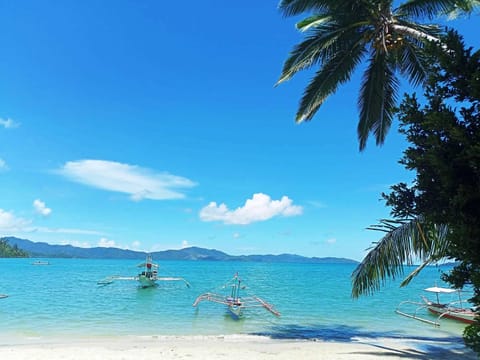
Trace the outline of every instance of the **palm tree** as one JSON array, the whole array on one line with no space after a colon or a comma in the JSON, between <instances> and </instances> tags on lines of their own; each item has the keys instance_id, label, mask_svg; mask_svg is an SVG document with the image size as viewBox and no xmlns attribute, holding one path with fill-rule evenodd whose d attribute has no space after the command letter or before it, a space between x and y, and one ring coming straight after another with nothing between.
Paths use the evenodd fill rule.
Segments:
<instances>
[{"instance_id":1,"label":"palm tree","mask_svg":"<svg viewBox=\"0 0 480 360\"><path fill-rule=\"evenodd\" d=\"M404 265L410 265L419 260L424 262L419 266L402 281L401 286L407 285L424 267L448 256L447 250L450 244L448 226L429 223L421 216L412 219L398 220L382 220L379 225L371 227L372 230L378 230L386 233L382 239L372 248L361 263L357 266L352 275L352 296L356 298L364 294L370 294L378 290L387 278L393 278L403 274Z\"/></svg>"},{"instance_id":2,"label":"palm tree","mask_svg":"<svg viewBox=\"0 0 480 360\"><path fill-rule=\"evenodd\" d=\"M393 0L280 0L279 8L285 16L296 16L307 12L308 17L297 23L297 28L306 34L305 40L294 47L284 65L278 84L288 80L299 71L318 66L318 69L306 88L300 103L296 118L297 122L311 120L325 100L337 90L338 86L350 80L354 71L367 58L367 65L364 72L358 101L359 111L358 135L360 151L365 148L369 134L374 133L377 145L383 144L392 121L399 85L398 74L407 78L411 84L417 85L425 81L427 70L426 57L424 51L426 45L430 42L438 42L440 31L439 26L416 23L414 19L421 18L431 19L441 13L471 12L479 0L409 0L393 9Z\"/></svg>"}]
</instances>

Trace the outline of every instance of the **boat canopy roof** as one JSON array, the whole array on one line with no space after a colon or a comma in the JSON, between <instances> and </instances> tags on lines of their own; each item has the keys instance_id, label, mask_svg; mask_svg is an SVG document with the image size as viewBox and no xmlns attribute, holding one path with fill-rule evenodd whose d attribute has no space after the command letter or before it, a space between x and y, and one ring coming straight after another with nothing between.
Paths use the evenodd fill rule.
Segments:
<instances>
[{"instance_id":1,"label":"boat canopy roof","mask_svg":"<svg viewBox=\"0 0 480 360\"><path fill-rule=\"evenodd\" d=\"M436 286L434 287L426 288L425 291L436 293L452 293L457 292L457 290L448 288L436 287Z\"/></svg>"},{"instance_id":2,"label":"boat canopy roof","mask_svg":"<svg viewBox=\"0 0 480 360\"><path fill-rule=\"evenodd\" d=\"M150 263L144 262L145 263L141 263L136 266L139 267L144 267L150 265L151 265L152 268L158 268L158 264L154 263Z\"/></svg>"}]
</instances>

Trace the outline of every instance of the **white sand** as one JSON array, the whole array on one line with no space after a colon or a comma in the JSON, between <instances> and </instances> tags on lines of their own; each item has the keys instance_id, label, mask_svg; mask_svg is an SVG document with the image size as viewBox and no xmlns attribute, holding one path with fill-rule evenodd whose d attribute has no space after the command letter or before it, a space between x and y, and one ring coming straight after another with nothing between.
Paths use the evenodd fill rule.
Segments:
<instances>
[{"instance_id":1,"label":"white sand","mask_svg":"<svg viewBox=\"0 0 480 360\"><path fill-rule=\"evenodd\" d=\"M350 342L297 341L291 340L273 340L261 337L238 335L229 336L149 337L126 337L85 339L39 340L31 339L22 343L8 344L0 343L0 359L5 360L97 360L131 360L210 359L214 360L227 359L243 360L262 359L288 360L325 359L439 359L477 359L476 355L458 343L422 341L411 339L380 338L356 339Z\"/></svg>"}]
</instances>

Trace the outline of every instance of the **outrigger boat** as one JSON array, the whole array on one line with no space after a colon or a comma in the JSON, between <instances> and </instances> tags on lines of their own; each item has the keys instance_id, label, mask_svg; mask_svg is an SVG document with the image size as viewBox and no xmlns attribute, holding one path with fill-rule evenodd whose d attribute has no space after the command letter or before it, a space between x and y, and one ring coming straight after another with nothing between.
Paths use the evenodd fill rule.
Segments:
<instances>
[{"instance_id":1,"label":"outrigger boat","mask_svg":"<svg viewBox=\"0 0 480 360\"><path fill-rule=\"evenodd\" d=\"M5 294L0 294L0 299L5 298L7 298L9 296Z\"/></svg>"},{"instance_id":2,"label":"outrigger boat","mask_svg":"<svg viewBox=\"0 0 480 360\"><path fill-rule=\"evenodd\" d=\"M242 285L242 281L236 273L232 280L222 287L225 288L230 287L231 289L230 294L224 295L208 292L198 296L193 304L194 308L198 306L200 302L205 301L226 305L227 311L233 319L240 319L243 315L243 310L248 308L261 307L270 312L276 316L280 316L280 313L275 309L273 305L254 295L245 297L240 297L240 290L246 289L246 285Z\"/></svg>"},{"instance_id":3,"label":"outrigger boat","mask_svg":"<svg viewBox=\"0 0 480 360\"><path fill-rule=\"evenodd\" d=\"M146 256L146 261L137 265L137 267L142 268L142 271L136 276L131 277L111 276L97 282L98 285L107 285L111 283L116 280L132 280L140 282L140 287L145 288L152 287L157 285L157 281L183 281L188 288L190 285L185 279L178 277L158 277L158 271L159 265L153 262L151 254Z\"/></svg>"},{"instance_id":4,"label":"outrigger boat","mask_svg":"<svg viewBox=\"0 0 480 360\"><path fill-rule=\"evenodd\" d=\"M33 262L32 261L32 265L50 265L49 261L45 261L37 260Z\"/></svg>"},{"instance_id":5,"label":"outrigger boat","mask_svg":"<svg viewBox=\"0 0 480 360\"><path fill-rule=\"evenodd\" d=\"M423 302L404 301L399 304L395 312L400 315L427 323L437 326L440 326L440 320L444 318L450 319L469 324L473 323L475 321L475 317L479 315L478 309L468 307L466 301L461 299L461 291L453 289L439 287L435 286L435 287L426 288L425 291L436 294L436 301L432 301L424 296L421 296ZM441 303L439 299L439 294L452 294L454 293L458 293L458 300L446 303ZM427 319L421 316L421 311L426 309L434 315L438 317L434 320ZM408 313L403 310L407 305L412 305L416 307L412 313Z\"/></svg>"},{"instance_id":6,"label":"outrigger boat","mask_svg":"<svg viewBox=\"0 0 480 360\"><path fill-rule=\"evenodd\" d=\"M146 261L136 266L140 268L144 268L142 272L138 274L137 279L140 283L143 288L155 286L156 282L158 279L158 264L153 263L151 255L147 255Z\"/></svg>"}]
</instances>

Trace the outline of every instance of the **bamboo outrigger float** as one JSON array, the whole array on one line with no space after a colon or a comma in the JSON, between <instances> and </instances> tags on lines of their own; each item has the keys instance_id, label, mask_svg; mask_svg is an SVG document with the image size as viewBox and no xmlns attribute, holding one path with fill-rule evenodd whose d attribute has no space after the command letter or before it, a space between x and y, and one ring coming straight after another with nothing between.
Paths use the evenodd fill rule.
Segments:
<instances>
[{"instance_id":1,"label":"bamboo outrigger float","mask_svg":"<svg viewBox=\"0 0 480 360\"><path fill-rule=\"evenodd\" d=\"M246 289L246 285L242 285L242 281L236 273L232 280L225 285L224 288L228 287L232 288L230 294L224 295L208 292L198 296L193 304L194 308L198 306L200 302L205 301L226 305L227 311L233 319L238 319L242 317L244 309L259 307L263 308L276 316L280 316L280 314L273 305L254 295L245 297L240 297L240 290Z\"/></svg>"},{"instance_id":2,"label":"bamboo outrigger float","mask_svg":"<svg viewBox=\"0 0 480 360\"><path fill-rule=\"evenodd\" d=\"M465 300L462 300L460 290L445 288L435 286L425 289L427 292L436 294L436 301L432 301L421 295L422 302L404 301L400 303L395 311L397 314L436 326L440 326L440 320L445 318L469 324L473 323L479 314L477 309L468 308ZM452 294L454 293L458 293L458 300L456 301L445 303L441 303L439 299L439 294ZM421 312L426 309L437 317L433 321L424 317ZM410 313L401 309L407 306L413 306L416 308Z\"/></svg>"}]
</instances>

